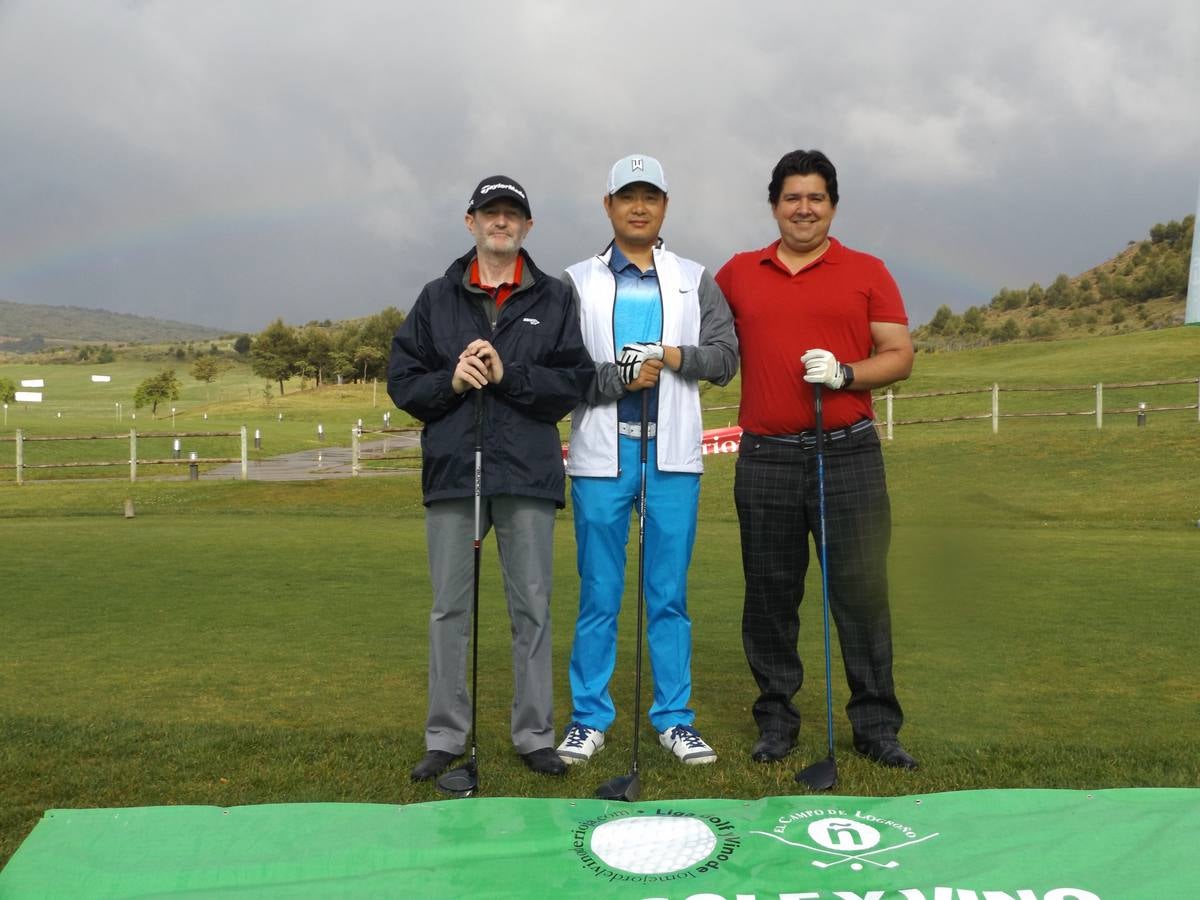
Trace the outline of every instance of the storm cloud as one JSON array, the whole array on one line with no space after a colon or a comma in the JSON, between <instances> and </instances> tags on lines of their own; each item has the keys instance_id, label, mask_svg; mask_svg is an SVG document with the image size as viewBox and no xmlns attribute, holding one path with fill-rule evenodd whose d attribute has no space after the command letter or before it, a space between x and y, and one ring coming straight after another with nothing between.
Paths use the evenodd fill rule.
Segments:
<instances>
[{"instance_id":1,"label":"storm cloud","mask_svg":"<svg viewBox=\"0 0 1200 900\"><path fill-rule=\"evenodd\" d=\"M0 3L0 299L88 306L254 332L279 315L292 324L370 314L390 305L408 308L422 285L471 244L461 220L474 182L495 172L514 176L528 189L536 223L526 247L550 273L603 247L610 235L600 205L608 166L619 156L640 151L663 161L672 192L664 238L674 250L716 268L735 251L765 245L776 237L765 199L770 169L783 152L802 146L823 148L838 166L842 194L834 235L887 261L902 287L914 325L927 320L942 303L958 310L987 301L1001 286L1022 287L1094 266L1162 222L1194 212L1200 178L1200 6L1190 0L1124 4L1069 2L723 3L379 2L12 0Z\"/></svg>"}]
</instances>

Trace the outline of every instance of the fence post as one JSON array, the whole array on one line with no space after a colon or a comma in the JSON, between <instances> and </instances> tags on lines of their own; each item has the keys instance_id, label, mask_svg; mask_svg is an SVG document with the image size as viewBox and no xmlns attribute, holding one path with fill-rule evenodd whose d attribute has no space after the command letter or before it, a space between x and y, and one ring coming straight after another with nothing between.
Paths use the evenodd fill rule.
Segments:
<instances>
[{"instance_id":1,"label":"fence post","mask_svg":"<svg viewBox=\"0 0 1200 900\"><path fill-rule=\"evenodd\" d=\"M240 429L240 452L241 474L241 480L248 480L248 458L247 435L247 427L243 424Z\"/></svg>"},{"instance_id":2,"label":"fence post","mask_svg":"<svg viewBox=\"0 0 1200 900\"><path fill-rule=\"evenodd\" d=\"M993 434L998 434L999 410L999 391L998 384L994 383L992 387L992 428Z\"/></svg>"},{"instance_id":3,"label":"fence post","mask_svg":"<svg viewBox=\"0 0 1200 900\"><path fill-rule=\"evenodd\" d=\"M886 392L886 437L890 442L893 438L893 401L894 397L892 388L889 387Z\"/></svg>"},{"instance_id":4,"label":"fence post","mask_svg":"<svg viewBox=\"0 0 1200 900\"><path fill-rule=\"evenodd\" d=\"M17 429L15 434L16 458L15 462L16 482L19 485L23 483L23 430Z\"/></svg>"},{"instance_id":5,"label":"fence post","mask_svg":"<svg viewBox=\"0 0 1200 900\"><path fill-rule=\"evenodd\" d=\"M1096 385L1096 426L1098 430L1102 430L1103 424L1103 383L1099 381Z\"/></svg>"},{"instance_id":6,"label":"fence post","mask_svg":"<svg viewBox=\"0 0 1200 900\"><path fill-rule=\"evenodd\" d=\"M135 483L137 470L137 442L136 429L131 428L130 433L130 481Z\"/></svg>"},{"instance_id":7,"label":"fence post","mask_svg":"<svg viewBox=\"0 0 1200 900\"><path fill-rule=\"evenodd\" d=\"M360 467L360 435L361 431L360 427L356 426L352 428L352 476L358 476Z\"/></svg>"},{"instance_id":8,"label":"fence post","mask_svg":"<svg viewBox=\"0 0 1200 900\"><path fill-rule=\"evenodd\" d=\"M1198 377L1197 380L1198 391L1197 394L1198 401L1197 406L1197 419L1200 423L1200 377Z\"/></svg>"}]
</instances>

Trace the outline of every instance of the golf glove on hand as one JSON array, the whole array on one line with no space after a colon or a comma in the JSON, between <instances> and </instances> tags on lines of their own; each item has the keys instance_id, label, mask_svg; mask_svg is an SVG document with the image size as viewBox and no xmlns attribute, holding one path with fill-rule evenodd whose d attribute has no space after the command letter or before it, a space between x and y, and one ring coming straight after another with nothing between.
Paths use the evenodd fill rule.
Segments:
<instances>
[{"instance_id":1,"label":"golf glove on hand","mask_svg":"<svg viewBox=\"0 0 1200 900\"><path fill-rule=\"evenodd\" d=\"M804 381L811 383L820 383L834 390L840 389L844 385L845 377L841 365L832 352L822 349L817 348L809 350L801 356L801 361L805 366Z\"/></svg>"},{"instance_id":2,"label":"golf glove on hand","mask_svg":"<svg viewBox=\"0 0 1200 900\"><path fill-rule=\"evenodd\" d=\"M637 342L626 344L621 350L618 356L617 363L619 374L623 383L630 384L638 378L643 364L647 359L662 360L664 356L662 345L656 342L650 343Z\"/></svg>"}]
</instances>

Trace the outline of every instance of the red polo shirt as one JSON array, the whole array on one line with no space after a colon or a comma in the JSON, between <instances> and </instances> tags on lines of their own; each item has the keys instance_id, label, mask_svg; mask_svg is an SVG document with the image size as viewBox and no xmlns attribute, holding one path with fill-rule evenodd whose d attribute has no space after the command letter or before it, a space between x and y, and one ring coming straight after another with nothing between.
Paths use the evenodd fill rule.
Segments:
<instances>
[{"instance_id":1,"label":"red polo shirt","mask_svg":"<svg viewBox=\"0 0 1200 900\"><path fill-rule=\"evenodd\" d=\"M871 355L873 344L870 333L871 322L909 324L898 286L880 259L848 248L832 238L825 254L793 275L776 255L779 240L764 249L735 254L715 277L733 312L741 357L742 385L739 424L748 432L767 435L795 434L815 426L812 385L803 381L802 353L817 347L831 351L840 362L854 363ZM839 428L873 415L870 391L824 391L823 422L826 429Z\"/></svg>"},{"instance_id":2,"label":"red polo shirt","mask_svg":"<svg viewBox=\"0 0 1200 900\"><path fill-rule=\"evenodd\" d=\"M479 288L492 297L498 307L502 306L505 301L520 285L523 272L523 256L517 255L512 282L503 283L497 286L484 285L481 281L477 257L472 260L470 274L470 284Z\"/></svg>"}]
</instances>

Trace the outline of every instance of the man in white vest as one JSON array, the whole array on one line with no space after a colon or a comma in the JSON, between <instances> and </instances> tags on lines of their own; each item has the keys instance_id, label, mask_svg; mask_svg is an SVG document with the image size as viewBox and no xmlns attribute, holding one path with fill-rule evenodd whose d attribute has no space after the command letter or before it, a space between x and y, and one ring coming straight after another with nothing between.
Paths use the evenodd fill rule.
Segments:
<instances>
[{"instance_id":1,"label":"man in white vest","mask_svg":"<svg viewBox=\"0 0 1200 900\"><path fill-rule=\"evenodd\" d=\"M580 603L570 666L573 715L557 754L568 764L585 762L602 747L616 713L609 687L616 660L618 615L623 594L631 509L637 508L641 478L640 447L644 391L650 391L646 424L648 444L644 588L655 698L648 714L662 745L685 764L714 763L717 755L695 728L691 699L691 628L686 595L687 574L695 537L702 460L699 380L726 385L737 371L737 344L731 313L720 289L704 266L666 251L659 236L668 206L667 184L661 164L650 156L634 155L619 160L610 171L603 206L613 226L613 241L599 254L569 267L564 276L579 306L584 342L596 366L596 382L573 413L568 458L580 580Z\"/></svg>"}]
</instances>

